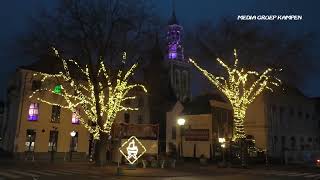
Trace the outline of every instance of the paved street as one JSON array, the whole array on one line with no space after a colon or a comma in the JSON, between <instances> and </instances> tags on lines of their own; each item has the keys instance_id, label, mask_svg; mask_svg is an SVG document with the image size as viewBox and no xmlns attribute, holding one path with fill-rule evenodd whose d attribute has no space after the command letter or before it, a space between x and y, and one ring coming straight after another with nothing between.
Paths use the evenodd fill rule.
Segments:
<instances>
[{"instance_id":1,"label":"paved street","mask_svg":"<svg viewBox=\"0 0 320 180\"><path fill-rule=\"evenodd\" d=\"M124 167L122 176L116 176L116 166L110 165L107 167L94 167L88 164L51 164L23 163L18 164L9 164L0 166L0 180L5 179L14 179L21 180L19 179L33 180L74 179L80 180L83 179L113 179L134 180L139 179L146 180L150 179L159 180L206 180L212 179L225 180L229 179L246 180L266 179L267 180L288 179L293 180L308 179L315 180L320 179L320 170L314 169L283 170L283 168L277 168L280 170L259 168L250 169L230 168L218 168L215 166L200 167L196 165L191 164L178 167L175 169L171 169L149 168L145 169L141 168L131 169Z\"/></svg>"}]
</instances>

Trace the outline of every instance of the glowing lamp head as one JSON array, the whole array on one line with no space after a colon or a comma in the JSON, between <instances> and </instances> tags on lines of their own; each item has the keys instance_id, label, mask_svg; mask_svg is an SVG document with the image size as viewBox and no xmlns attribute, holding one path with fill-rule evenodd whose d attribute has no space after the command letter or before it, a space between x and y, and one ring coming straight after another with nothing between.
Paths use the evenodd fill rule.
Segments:
<instances>
[{"instance_id":1,"label":"glowing lamp head","mask_svg":"<svg viewBox=\"0 0 320 180\"><path fill-rule=\"evenodd\" d=\"M185 119L181 118L180 117L177 121L177 123L179 126L183 126L185 123Z\"/></svg>"},{"instance_id":2,"label":"glowing lamp head","mask_svg":"<svg viewBox=\"0 0 320 180\"><path fill-rule=\"evenodd\" d=\"M320 163L320 159L315 160L318 162L316 163Z\"/></svg>"},{"instance_id":3,"label":"glowing lamp head","mask_svg":"<svg viewBox=\"0 0 320 180\"><path fill-rule=\"evenodd\" d=\"M224 143L225 142L225 138L220 138L218 139L219 143Z\"/></svg>"},{"instance_id":4,"label":"glowing lamp head","mask_svg":"<svg viewBox=\"0 0 320 180\"><path fill-rule=\"evenodd\" d=\"M71 132L70 133L71 137L73 137L77 134L75 133L77 132L73 131Z\"/></svg>"}]
</instances>

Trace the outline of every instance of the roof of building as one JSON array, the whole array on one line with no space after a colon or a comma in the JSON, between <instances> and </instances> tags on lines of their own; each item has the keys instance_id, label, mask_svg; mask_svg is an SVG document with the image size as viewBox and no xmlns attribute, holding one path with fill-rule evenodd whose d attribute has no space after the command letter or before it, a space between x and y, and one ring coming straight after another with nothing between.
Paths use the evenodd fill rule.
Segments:
<instances>
[{"instance_id":1,"label":"roof of building","mask_svg":"<svg viewBox=\"0 0 320 180\"><path fill-rule=\"evenodd\" d=\"M184 107L183 114L193 115L200 114L210 114L211 112L210 100L215 100L223 102L226 102L220 95L216 94L204 94L206 95L201 95L194 98L191 102L184 104Z\"/></svg>"},{"instance_id":2,"label":"roof of building","mask_svg":"<svg viewBox=\"0 0 320 180\"><path fill-rule=\"evenodd\" d=\"M55 74L59 72L64 69L63 68L62 61L59 59L55 57L51 56L47 56L43 57L38 60L33 62L32 64L24 66L20 66L21 69L31 70L33 71L47 73L51 74Z\"/></svg>"}]
</instances>

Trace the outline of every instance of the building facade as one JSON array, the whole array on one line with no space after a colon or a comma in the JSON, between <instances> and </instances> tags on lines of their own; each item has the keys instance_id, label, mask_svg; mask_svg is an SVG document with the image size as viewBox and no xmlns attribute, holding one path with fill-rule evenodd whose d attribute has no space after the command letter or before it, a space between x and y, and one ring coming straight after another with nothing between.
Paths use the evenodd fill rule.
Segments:
<instances>
[{"instance_id":1,"label":"building facade","mask_svg":"<svg viewBox=\"0 0 320 180\"><path fill-rule=\"evenodd\" d=\"M319 117L316 110L316 106L317 102L313 99L307 97L301 93L298 89L290 87L285 87L283 91L279 89L274 93L266 93L262 96L258 97L248 109L245 125L245 130L248 135L252 135L254 137L257 147L261 149L266 150L271 157L285 161L305 161L308 159L300 159L305 156L303 154L319 154L320 148L320 124ZM300 154L301 158L297 158L298 154Z\"/></svg>"},{"instance_id":2,"label":"building facade","mask_svg":"<svg viewBox=\"0 0 320 180\"><path fill-rule=\"evenodd\" d=\"M8 91L7 121L6 122L3 140L1 143L2 148L7 151L12 152L16 158L30 160L72 160L83 160L88 159L91 153L92 137L88 131L80 122L75 112L60 107L55 105L51 105L38 101L36 97L30 98L31 93L38 89L42 86L54 89L54 93L50 92L41 92L40 96L48 101L56 103L63 103L63 99L58 95L61 90L61 86L53 81L47 82L42 82L34 77L35 69L40 62L34 64L26 67L19 68L10 81ZM117 115L115 122L117 124L148 124L150 121L147 96L140 91L133 92L137 97L135 101L126 101L127 105L134 107L138 107L139 111L134 111L122 112ZM48 64L42 64L41 67L48 67Z\"/></svg>"},{"instance_id":3,"label":"building facade","mask_svg":"<svg viewBox=\"0 0 320 180\"><path fill-rule=\"evenodd\" d=\"M315 157L320 155L320 120L317 110L319 102L318 99L305 97L298 89L288 87L283 90L278 89L275 93L266 93L258 97L248 108L244 125L245 131L249 139L252 139L257 150L265 152L271 159L278 160L284 163L299 162L297 163L312 161ZM193 104L200 97L196 97L191 103L191 106L187 104L182 105L179 101L167 114L167 147L166 151L171 152L173 147L185 157L199 157L200 153L208 157L214 158L219 151L219 138L225 138L226 142L232 139L233 124L232 109L229 103L217 97L210 97L206 100ZM184 131L177 125L177 118L185 118ZM179 150L182 144L183 153ZM210 107L206 104L210 101Z\"/></svg>"},{"instance_id":4,"label":"building facade","mask_svg":"<svg viewBox=\"0 0 320 180\"><path fill-rule=\"evenodd\" d=\"M73 152L73 159L85 159L88 153L89 141L89 133L84 127L80 125L79 119L77 119L76 114L60 107L39 102L36 98L29 98L32 92L41 87L41 82L33 77L34 71L22 68L17 70L14 76L9 83L8 102L8 121L3 146L7 151L11 152L19 159L46 160L65 160L70 159L70 152ZM43 94L48 100L52 100L58 103L62 100L56 95L49 92ZM53 83L52 86L56 86L55 90L59 90L59 85Z\"/></svg>"},{"instance_id":5,"label":"building facade","mask_svg":"<svg viewBox=\"0 0 320 180\"><path fill-rule=\"evenodd\" d=\"M183 157L187 157L198 158L202 156L212 159L221 155L220 145L217 139L222 138L231 139L232 133L232 113L230 105L223 100L219 95L202 95L194 98L191 102L184 104L177 102L169 112L167 112L166 145L166 152L171 153L175 151ZM179 118L185 119L185 123L182 127L177 124Z\"/></svg>"}]
</instances>

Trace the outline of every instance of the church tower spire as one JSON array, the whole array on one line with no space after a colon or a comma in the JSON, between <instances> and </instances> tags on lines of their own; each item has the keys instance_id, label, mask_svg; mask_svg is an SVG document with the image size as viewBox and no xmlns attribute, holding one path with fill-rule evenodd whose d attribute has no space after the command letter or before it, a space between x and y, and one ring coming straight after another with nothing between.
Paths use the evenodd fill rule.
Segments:
<instances>
[{"instance_id":1,"label":"church tower spire","mask_svg":"<svg viewBox=\"0 0 320 180\"><path fill-rule=\"evenodd\" d=\"M178 24L177 25L179 24L176 17L175 10L175 2L176 1L172 0L172 13L171 17L168 22L168 25Z\"/></svg>"},{"instance_id":2,"label":"church tower spire","mask_svg":"<svg viewBox=\"0 0 320 180\"><path fill-rule=\"evenodd\" d=\"M168 22L167 39L167 53L168 51L167 57L169 60L173 60L184 61L183 44L182 39L182 35L183 27L179 25L176 15L175 10L175 5L174 0L172 2L172 13L171 17Z\"/></svg>"},{"instance_id":3,"label":"church tower spire","mask_svg":"<svg viewBox=\"0 0 320 180\"><path fill-rule=\"evenodd\" d=\"M176 98L180 100L181 102L185 102L191 98L190 83L190 66L188 62L184 56L184 51L182 38L183 28L178 22L176 15L176 12L174 0L172 0L172 14L168 22L167 35L167 53L165 58L166 62L169 66L170 70L169 70L171 86L175 93Z\"/></svg>"}]
</instances>

